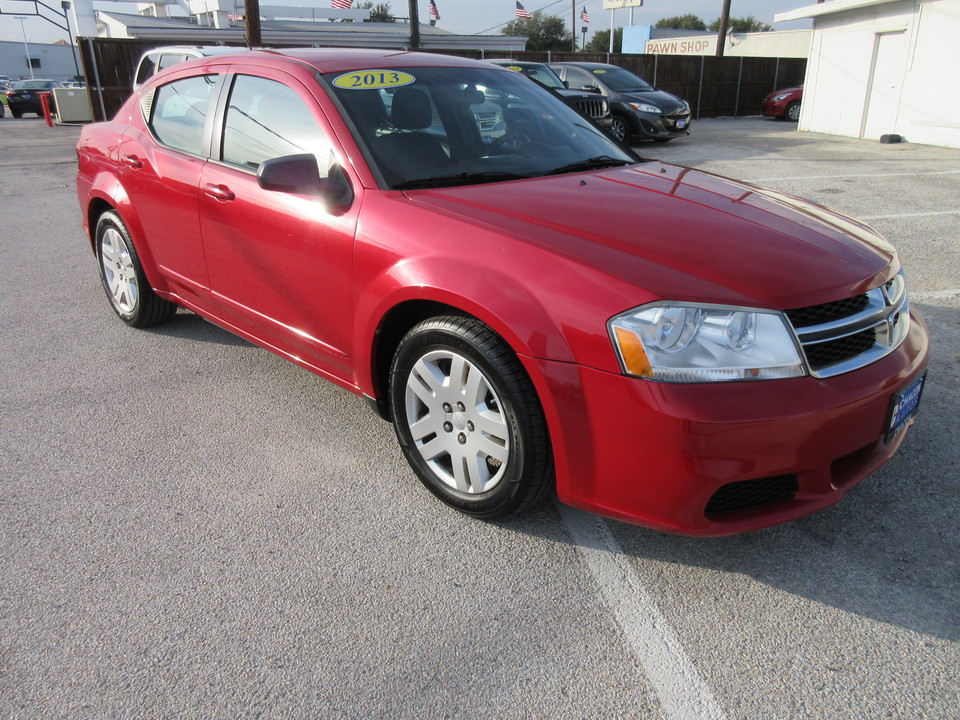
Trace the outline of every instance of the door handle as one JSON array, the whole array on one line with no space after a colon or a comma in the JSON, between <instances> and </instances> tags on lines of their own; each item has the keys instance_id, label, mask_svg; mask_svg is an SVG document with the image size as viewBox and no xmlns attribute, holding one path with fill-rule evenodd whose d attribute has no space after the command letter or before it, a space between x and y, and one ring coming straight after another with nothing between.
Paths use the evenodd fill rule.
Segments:
<instances>
[{"instance_id":1,"label":"door handle","mask_svg":"<svg viewBox=\"0 0 960 720\"><path fill-rule=\"evenodd\" d=\"M227 187L223 185L207 184L204 187L204 193L213 198L220 201L231 201L235 199L235 194Z\"/></svg>"},{"instance_id":2,"label":"door handle","mask_svg":"<svg viewBox=\"0 0 960 720\"><path fill-rule=\"evenodd\" d=\"M134 169L140 169L143 165L143 161L134 155L126 155L122 157L122 163L125 165Z\"/></svg>"}]
</instances>

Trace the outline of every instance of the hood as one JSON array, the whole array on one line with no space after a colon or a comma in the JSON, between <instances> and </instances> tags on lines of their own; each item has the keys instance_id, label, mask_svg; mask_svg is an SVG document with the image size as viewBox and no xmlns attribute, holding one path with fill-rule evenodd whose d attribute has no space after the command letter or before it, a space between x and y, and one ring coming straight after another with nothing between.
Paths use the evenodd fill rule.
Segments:
<instances>
[{"instance_id":1,"label":"hood","mask_svg":"<svg viewBox=\"0 0 960 720\"><path fill-rule=\"evenodd\" d=\"M560 256L599 273L598 285L621 281L636 297L698 301L781 309L803 307L859 294L894 274L895 250L865 224L811 202L688 168L655 162L647 162L615 169L447 189L412 191L406 194L413 201Z\"/></svg>"},{"instance_id":2,"label":"hood","mask_svg":"<svg viewBox=\"0 0 960 720\"><path fill-rule=\"evenodd\" d=\"M664 113L668 114L679 109L686 109L684 101L669 93L663 91L655 90L647 92L641 92L619 93L618 98L625 102L637 102L650 103L659 107Z\"/></svg>"},{"instance_id":3,"label":"hood","mask_svg":"<svg viewBox=\"0 0 960 720\"><path fill-rule=\"evenodd\" d=\"M790 93L794 93L802 91L802 87L789 87L787 88L783 88L767 94L765 97L765 99L774 97L778 95Z\"/></svg>"}]
</instances>

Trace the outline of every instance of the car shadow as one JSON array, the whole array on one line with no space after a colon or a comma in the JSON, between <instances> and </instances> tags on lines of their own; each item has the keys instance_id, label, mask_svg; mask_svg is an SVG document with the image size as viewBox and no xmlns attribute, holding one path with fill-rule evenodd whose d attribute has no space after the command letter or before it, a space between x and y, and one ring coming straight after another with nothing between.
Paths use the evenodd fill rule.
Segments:
<instances>
[{"instance_id":1,"label":"car shadow","mask_svg":"<svg viewBox=\"0 0 960 720\"><path fill-rule=\"evenodd\" d=\"M253 344L242 338L189 311L179 307L176 314L167 322L146 329L146 331L154 334L227 346L253 347Z\"/></svg>"}]
</instances>

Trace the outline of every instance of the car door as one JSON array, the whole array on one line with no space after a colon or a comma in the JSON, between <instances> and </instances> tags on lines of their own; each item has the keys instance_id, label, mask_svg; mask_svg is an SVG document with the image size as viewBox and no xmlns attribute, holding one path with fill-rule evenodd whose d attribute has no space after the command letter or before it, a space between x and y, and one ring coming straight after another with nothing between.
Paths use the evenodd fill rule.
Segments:
<instances>
[{"instance_id":1,"label":"car door","mask_svg":"<svg viewBox=\"0 0 960 720\"><path fill-rule=\"evenodd\" d=\"M200 182L200 223L214 297L221 305L224 318L259 341L316 370L344 378L351 374L348 349L352 325L351 283L353 247L359 201L356 197L348 207L332 206L317 195L270 191L259 187L256 173L260 163L273 158L306 153L315 155L322 178L344 157L312 93L296 77L264 68L252 73L239 72L231 77L217 126L223 131L211 161L203 169Z\"/></svg>"},{"instance_id":2,"label":"car door","mask_svg":"<svg viewBox=\"0 0 960 720\"><path fill-rule=\"evenodd\" d=\"M146 243L146 248L170 289L188 301L205 305L208 301L209 282L200 234L198 189L201 173L209 150L210 112L220 75L205 73L177 79L158 87L141 100L142 117L132 123L122 136L119 150L122 184L135 211Z\"/></svg>"}]
</instances>

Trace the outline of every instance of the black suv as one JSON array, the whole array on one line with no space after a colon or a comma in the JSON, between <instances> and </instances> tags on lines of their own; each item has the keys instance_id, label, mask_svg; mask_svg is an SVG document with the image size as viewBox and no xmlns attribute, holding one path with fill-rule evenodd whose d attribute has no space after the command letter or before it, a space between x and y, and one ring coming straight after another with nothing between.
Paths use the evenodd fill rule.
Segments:
<instances>
[{"instance_id":1,"label":"black suv","mask_svg":"<svg viewBox=\"0 0 960 720\"><path fill-rule=\"evenodd\" d=\"M542 63L501 59L489 61L494 64L510 69L525 75L539 84L557 93L566 103L591 120L607 132L612 133L613 119L611 115L608 102L605 98L597 96L595 92L586 92L579 90L571 90L566 87L554 71L548 66Z\"/></svg>"},{"instance_id":2,"label":"black suv","mask_svg":"<svg viewBox=\"0 0 960 720\"><path fill-rule=\"evenodd\" d=\"M550 68L556 72L569 88L600 94L609 101L613 122L611 133L621 141L628 142L632 139L650 139L660 142L665 142L679 136L689 134L691 114L689 104L673 95L656 89L640 77L620 67L608 63L549 63Z\"/></svg>"}]
</instances>

